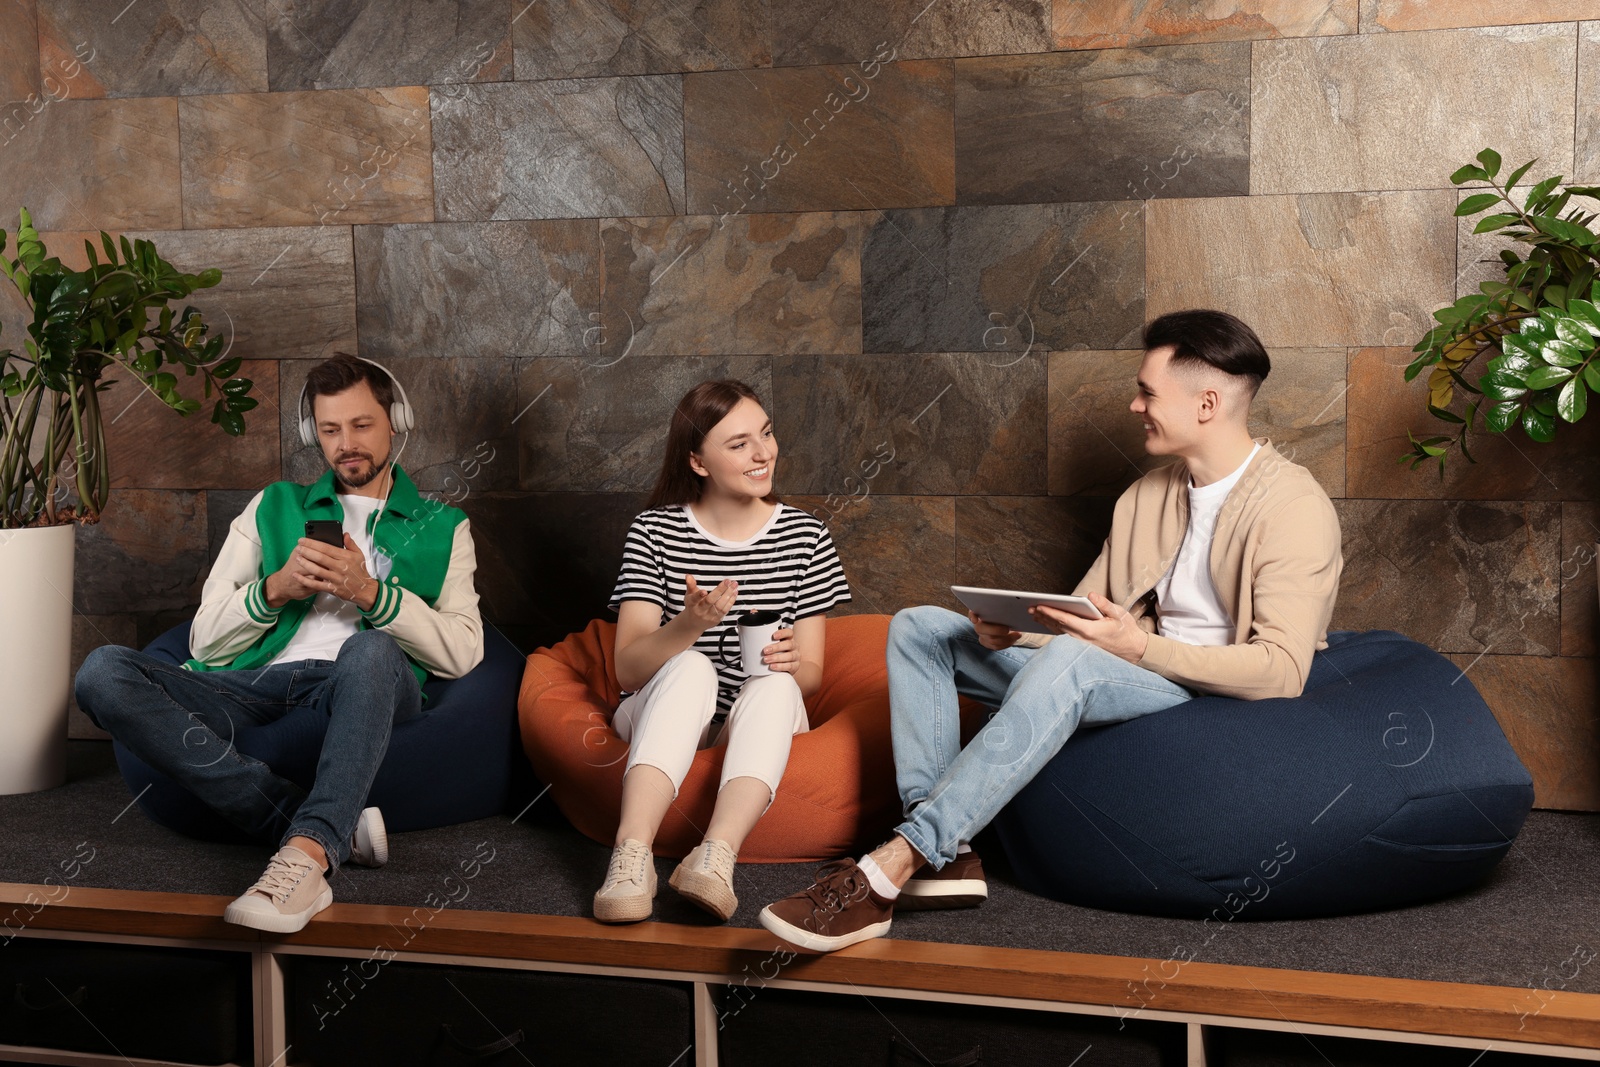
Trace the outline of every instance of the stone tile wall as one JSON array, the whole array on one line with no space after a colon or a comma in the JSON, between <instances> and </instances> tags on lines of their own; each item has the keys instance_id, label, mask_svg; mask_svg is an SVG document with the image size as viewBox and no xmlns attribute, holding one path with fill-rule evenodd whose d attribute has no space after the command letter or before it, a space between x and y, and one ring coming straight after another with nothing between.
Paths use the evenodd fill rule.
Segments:
<instances>
[{"instance_id":1,"label":"stone tile wall","mask_svg":"<svg viewBox=\"0 0 1600 1067\"><path fill-rule=\"evenodd\" d=\"M319 472L294 433L296 395L310 363L341 347L390 363L408 385L422 424L404 459L425 489L461 500L477 528L485 615L527 647L553 641L604 610L624 531L655 478L666 419L678 394L705 376L742 376L767 396L784 452L778 484L791 501L828 515L863 612L948 600L948 581L1068 588L1099 549L1115 495L1150 464L1127 406L1142 323L1176 307L1221 306L1256 325L1276 363L1255 407L1255 427L1311 469L1337 502L1347 562L1335 626L1400 629L1452 657L1488 697L1533 771L1541 806L1600 810L1594 546L1600 535L1594 425L1540 447L1518 436L1480 441L1478 466L1455 463L1444 478L1396 465L1408 432L1433 428L1401 372L1434 309L1476 286L1491 250L1455 222L1449 173L1485 145L1584 181L1600 181L1600 23L1591 0L937 0L719 0L638 4L617 0L466 0L414 6L363 0L146 0L126 8L77 0L0 0L0 207L9 226L24 203L68 259L94 229L139 232L187 270L222 267L225 282L198 301L243 357L264 403L239 441L113 389L116 496L103 524L80 538L78 644L144 642L189 612L230 519L265 482ZM2 304L3 343L18 343L16 307Z\"/></svg>"}]
</instances>

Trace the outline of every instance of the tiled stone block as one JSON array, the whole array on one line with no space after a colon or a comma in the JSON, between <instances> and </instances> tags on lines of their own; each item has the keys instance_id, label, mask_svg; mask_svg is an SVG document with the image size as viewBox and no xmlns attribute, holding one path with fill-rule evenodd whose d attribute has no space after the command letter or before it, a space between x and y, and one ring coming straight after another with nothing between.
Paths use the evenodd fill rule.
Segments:
<instances>
[{"instance_id":1,"label":"tiled stone block","mask_svg":"<svg viewBox=\"0 0 1600 1067\"><path fill-rule=\"evenodd\" d=\"M213 335L232 336L228 355L264 359L322 359L341 349L354 352L356 341L355 275L349 230L342 227L271 227L235 230L144 232L129 235L151 240L163 256L180 269L192 273L214 267L224 272L219 285L194 293L190 301L203 312Z\"/></svg>"},{"instance_id":2,"label":"tiled stone block","mask_svg":"<svg viewBox=\"0 0 1600 1067\"><path fill-rule=\"evenodd\" d=\"M1360 29L1363 34L1396 31L1505 26L1519 24L1564 22L1593 17L1596 9L1587 0L1444 0L1361 0Z\"/></svg>"},{"instance_id":3,"label":"tiled stone block","mask_svg":"<svg viewBox=\"0 0 1600 1067\"><path fill-rule=\"evenodd\" d=\"M254 382L250 395L261 403L245 415L246 433L239 437L229 436L211 420L216 394L204 398L197 378L179 377L179 391L201 403L201 410L185 416L173 411L124 371L109 374L117 383L101 395L113 491L131 487L152 489L255 488L276 479L279 471L278 362L273 360L248 360L237 374Z\"/></svg>"},{"instance_id":4,"label":"tiled stone block","mask_svg":"<svg viewBox=\"0 0 1600 1067\"><path fill-rule=\"evenodd\" d=\"M778 65L860 62L878 54L891 54L900 59L958 56L1005 55L1049 50L1049 0L943 0L933 5L924 0L884 0L866 5L845 0L797 0L771 4L773 61Z\"/></svg>"},{"instance_id":5,"label":"tiled stone block","mask_svg":"<svg viewBox=\"0 0 1600 1067\"><path fill-rule=\"evenodd\" d=\"M178 106L174 99L107 100L58 100L46 97L31 104L15 101L3 110L5 166L0 167L0 204L7 205L3 226L14 232L17 206L29 208L37 229L79 229L182 228L181 211Z\"/></svg>"},{"instance_id":6,"label":"tiled stone block","mask_svg":"<svg viewBox=\"0 0 1600 1067\"><path fill-rule=\"evenodd\" d=\"M1195 0L1118 0L1114 2L1086 3L1081 0L1054 0L1054 46L1059 49L1104 49L1141 45L1286 37L1293 38L1353 33L1356 29L1357 0L1226 0L1222 2Z\"/></svg>"},{"instance_id":7,"label":"tiled stone block","mask_svg":"<svg viewBox=\"0 0 1600 1067\"><path fill-rule=\"evenodd\" d=\"M694 74L684 80L684 136L690 211L701 213L883 208L953 203L955 198L955 157L950 118L953 75L950 61L936 60L875 65L871 76L854 66L820 66Z\"/></svg>"},{"instance_id":8,"label":"tiled stone block","mask_svg":"<svg viewBox=\"0 0 1600 1067\"><path fill-rule=\"evenodd\" d=\"M860 216L850 213L787 214L759 214L718 220L704 215L677 219L617 219L602 223L605 280L601 325L606 333L600 357L611 361L632 355L701 354L833 353L861 351Z\"/></svg>"},{"instance_id":9,"label":"tiled stone block","mask_svg":"<svg viewBox=\"0 0 1600 1067\"><path fill-rule=\"evenodd\" d=\"M1114 501L1107 498L1055 498L986 496L958 498L956 511L957 564L952 584L1070 593L1097 557L1109 532ZM946 593L954 610L965 610Z\"/></svg>"},{"instance_id":10,"label":"tiled stone block","mask_svg":"<svg viewBox=\"0 0 1600 1067\"><path fill-rule=\"evenodd\" d=\"M1578 65L1576 152L1573 173L1579 182L1600 183L1600 21L1581 23Z\"/></svg>"},{"instance_id":11,"label":"tiled stone block","mask_svg":"<svg viewBox=\"0 0 1600 1067\"><path fill-rule=\"evenodd\" d=\"M515 429L522 489L544 491L650 492L660 474L668 427L679 398L702 381L725 378L742 379L764 398L776 425L780 455L773 483L781 492L792 487L787 458L789 442L778 410L773 406L769 360L764 357L718 357L680 356L656 359L536 359L519 363L516 390L518 415Z\"/></svg>"},{"instance_id":12,"label":"tiled stone block","mask_svg":"<svg viewBox=\"0 0 1600 1067\"><path fill-rule=\"evenodd\" d=\"M788 441L786 487L794 491L846 499L867 494L1042 494L1045 489L1045 358L1041 352L1024 358L999 359L977 354L882 357L775 357L773 361L774 405L781 443Z\"/></svg>"},{"instance_id":13,"label":"tiled stone block","mask_svg":"<svg viewBox=\"0 0 1600 1067\"><path fill-rule=\"evenodd\" d=\"M863 350L871 352L960 351L1023 352L1031 349L1114 348L1135 345L1145 318L1145 230L1143 208L1138 204L1086 203L919 209L887 212L874 218L862 251Z\"/></svg>"},{"instance_id":14,"label":"tiled stone block","mask_svg":"<svg viewBox=\"0 0 1600 1067\"><path fill-rule=\"evenodd\" d=\"M40 53L37 29L37 0L0 0L0 101L11 102L20 101L27 102L31 96L36 98L42 95ZM51 71L58 81L51 86L54 96L66 96L69 91L59 86L60 72Z\"/></svg>"},{"instance_id":15,"label":"tiled stone block","mask_svg":"<svg viewBox=\"0 0 1600 1067\"><path fill-rule=\"evenodd\" d=\"M77 542L73 597L75 610L87 615L99 615L188 610L199 604L200 590L207 571L207 518L204 494L193 491L142 489L126 489L113 493L99 523L80 528Z\"/></svg>"},{"instance_id":16,"label":"tiled stone block","mask_svg":"<svg viewBox=\"0 0 1600 1067\"><path fill-rule=\"evenodd\" d=\"M1555 173L1570 173L1572 128L1565 102L1571 99L1575 71L1574 25L1557 25L1265 42L1255 46L1252 79L1252 194L1427 188L1447 185L1449 174L1489 144L1513 161L1539 157ZM1513 79L1519 91L1507 94L1505 79Z\"/></svg>"},{"instance_id":17,"label":"tiled stone block","mask_svg":"<svg viewBox=\"0 0 1600 1067\"><path fill-rule=\"evenodd\" d=\"M597 617L616 621L606 605L618 575L626 531L646 502L642 494L555 493L551 494L482 494L469 497L462 504L471 521L478 561L476 581L483 617L492 624L510 624L519 627L525 639L539 645L552 645Z\"/></svg>"},{"instance_id":18,"label":"tiled stone block","mask_svg":"<svg viewBox=\"0 0 1600 1067\"><path fill-rule=\"evenodd\" d=\"M39 47L45 67L93 55L80 76L66 82L73 97L133 97L264 91L268 89L263 0L142 0L115 11L92 0L47 0L39 5Z\"/></svg>"},{"instance_id":19,"label":"tiled stone block","mask_svg":"<svg viewBox=\"0 0 1600 1067\"><path fill-rule=\"evenodd\" d=\"M1453 434L1457 428L1427 414L1427 371L1405 384L1404 371L1414 354L1409 348L1373 348L1351 352L1349 371L1348 494L1355 497L1475 499L1593 499L1600 490L1600 471L1592 460L1600 441L1600 424L1590 418L1573 425L1563 425L1556 441L1545 445L1531 441L1519 427L1501 436L1481 430L1469 437L1468 446L1478 463L1470 463L1453 448L1441 480L1436 462L1413 469L1399 463L1399 457L1410 451L1407 431L1418 437ZM1472 369L1467 376L1473 380L1480 371Z\"/></svg>"},{"instance_id":20,"label":"tiled stone block","mask_svg":"<svg viewBox=\"0 0 1600 1067\"><path fill-rule=\"evenodd\" d=\"M452 0L442 3L396 5L375 0L276 0L267 6L265 56L270 88L275 91L453 83L511 78L511 14L502 0Z\"/></svg>"},{"instance_id":21,"label":"tiled stone block","mask_svg":"<svg viewBox=\"0 0 1600 1067\"><path fill-rule=\"evenodd\" d=\"M421 489L453 505L473 494L517 487L514 416L515 380L514 361L508 358L465 359L424 357L382 361L404 388L417 418L417 430L396 438L397 461ZM319 447L305 447L300 442L296 421L297 402L312 361L284 361L281 365L283 469L287 478L309 484L328 469Z\"/></svg>"},{"instance_id":22,"label":"tiled stone block","mask_svg":"<svg viewBox=\"0 0 1600 1067\"><path fill-rule=\"evenodd\" d=\"M181 101L184 225L191 228L427 221L433 216L428 90L420 87L220 95L186 98Z\"/></svg>"},{"instance_id":23,"label":"tiled stone block","mask_svg":"<svg viewBox=\"0 0 1600 1067\"><path fill-rule=\"evenodd\" d=\"M943 603L950 598L949 587L955 572L956 499L952 497L869 495L843 502L822 496L789 496L780 494L785 502L822 518L828 525L851 588L852 600L834 610L833 614L889 614L918 604Z\"/></svg>"},{"instance_id":24,"label":"tiled stone block","mask_svg":"<svg viewBox=\"0 0 1600 1067\"><path fill-rule=\"evenodd\" d=\"M598 347L601 262L597 228L591 221L549 221L406 225L355 228L354 237L358 302L357 317L363 355L380 360L402 356L489 357L576 355Z\"/></svg>"},{"instance_id":25,"label":"tiled stone block","mask_svg":"<svg viewBox=\"0 0 1600 1067\"><path fill-rule=\"evenodd\" d=\"M1596 558L1600 551L1600 507L1591 502L1566 501L1562 504L1561 597L1561 656L1593 656L1600 645L1596 632L1600 627L1600 601L1597 597Z\"/></svg>"},{"instance_id":26,"label":"tiled stone block","mask_svg":"<svg viewBox=\"0 0 1600 1067\"><path fill-rule=\"evenodd\" d=\"M593 217L617 215L671 215L683 212L683 88L678 76L485 84L455 87L448 96L435 89L433 125L435 205L438 219L460 220Z\"/></svg>"},{"instance_id":27,"label":"tiled stone block","mask_svg":"<svg viewBox=\"0 0 1600 1067\"><path fill-rule=\"evenodd\" d=\"M1341 523L1345 566L1331 629L1394 629L1443 652L1553 655L1560 645L1559 593L1560 507L1553 503L1497 501L1486 502L1335 500Z\"/></svg>"},{"instance_id":28,"label":"tiled stone block","mask_svg":"<svg viewBox=\"0 0 1600 1067\"><path fill-rule=\"evenodd\" d=\"M107 615L89 616L75 613L72 618L70 674L75 677L90 652L103 645L117 645L134 648L137 639L134 618L126 615ZM109 740L111 735L93 723L78 707L74 694L69 690L68 738L76 739Z\"/></svg>"},{"instance_id":29,"label":"tiled stone block","mask_svg":"<svg viewBox=\"0 0 1600 1067\"><path fill-rule=\"evenodd\" d=\"M631 0L545 0L519 8L512 25L518 79L549 79L669 73L770 66L771 56L767 41L768 8L735 0L716 0L688 5L641 4Z\"/></svg>"},{"instance_id":30,"label":"tiled stone block","mask_svg":"<svg viewBox=\"0 0 1600 1067\"><path fill-rule=\"evenodd\" d=\"M1124 49L957 61L955 104L956 186L960 203L1001 203L1146 199L1153 197L1245 195L1249 190L1250 140L1250 45L1241 43L1150 49Z\"/></svg>"},{"instance_id":31,"label":"tiled stone block","mask_svg":"<svg viewBox=\"0 0 1600 1067\"><path fill-rule=\"evenodd\" d=\"M1453 192L1425 191L1151 201L1148 205L1149 317L1185 308L1209 307L1230 312L1247 321L1269 347L1312 347L1332 345L1410 345L1433 324L1432 311L1452 300L1455 255Z\"/></svg>"},{"instance_id":32,"label":"tiled stone block","mask_svg":"<svg viewBox=\"0 0 1600 1067\"><path fill-rule=\"evenodd\" d=\"M231 524L243 511L253 497L271 481L281 480L275 475L269 481L251 489L235 490L208 490L206 495L207 535L208 546L207 573L213 566L228 536Z\"/></svg>"},{"instance_id":33,"label":"tiled stone block","mask_svg":"<svg viewBox=\"0 0 1600 1067\"><path fill-rule=\"evenodd\" d=\"M1050 491L1052 495L1117 495L1144 472L1171 461L1173 457L1146 455L1141 420L1128 410L1143 352L1077 352L1050 354ZM1270 352L1273 368L1251 406L1250 430L1254 436L1269 438L1281 454L1310 470L1330 496L1341 497L1345 491L1345 353L1343 349L1280 349Z\"/></svg>"},{"instance_id":34,"label":"tiled stone block","mask_svg":"<svg viewBox=\"0 0 1600 1067\"><path fill-rule=\"evenodd\" d=\"M1450 658L1462 668L1493 711L1515 750L1534 778L1535 807L1582 811L1600 811L1600 715L1595 714L1600 698L1595 659L1560 658L1508 655L1469 656L1456 654Z\"/></svg>"}]
</instances>

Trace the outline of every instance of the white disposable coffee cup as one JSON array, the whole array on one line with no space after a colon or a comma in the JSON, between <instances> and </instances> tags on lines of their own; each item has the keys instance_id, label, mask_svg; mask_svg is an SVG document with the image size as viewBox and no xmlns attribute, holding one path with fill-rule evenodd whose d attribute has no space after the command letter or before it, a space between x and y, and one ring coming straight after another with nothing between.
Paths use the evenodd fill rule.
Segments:
<instances>
[{"instance_id":1,"label":"white disposable coffee cup","mask_svg":"<svg viewBox=\"0 0 1600 1067\"><path fill-rule=\"evenodd\" d=\"M737 632L740 647L739 666L748 677L769 675L775 673L762 661L763 650L773 641L773 635L781 626L781 615L774 611L762 610L748 612L739 617L733 630L723 632L723 647L719 648L719 653L724 662L728 663L725 647L726 638L732 633Z\"/></svg>"}]
</instances>

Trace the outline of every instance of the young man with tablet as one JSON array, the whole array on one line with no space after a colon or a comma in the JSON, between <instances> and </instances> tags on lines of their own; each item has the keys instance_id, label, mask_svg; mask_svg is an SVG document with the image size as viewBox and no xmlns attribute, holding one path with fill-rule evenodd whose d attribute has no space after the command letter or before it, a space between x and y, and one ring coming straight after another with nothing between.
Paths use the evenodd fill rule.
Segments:
<instances>
[{"instance_id":1,"label":"young man with tablet","mask_svg":"<svg viewBox=\"0 0 1600 1067\"><path fill-rule=\"evenodd\" d=\"M1342 569L1340 529L1331 501L1309 472L1249 435L1249 405L1271 365L1256 333L1235 317L1218 311L1192 310L1165 315L1148 324L1131 411L1143 421L1147 453L1176 459L1139 478L1119 499L1103 550L1075 589L1102 617L1037 604L1026 610L1048 636L1028 637L1010 625L927 606L900 611L892 621L887 652L895 764L905 817L889 841L858 861L843 859L821 868L813 886L762 910L763 926L793 944L814 951L832 951L888 932L895 909L970 906L988 896L981 866L967 845L1082 727L1104 725L1158 712L1203 693L1254 699L1300 695L1315 651L1323 648ZM960 744L958 695L999 709L964 749Z\"/></svg>"}]
</instances>

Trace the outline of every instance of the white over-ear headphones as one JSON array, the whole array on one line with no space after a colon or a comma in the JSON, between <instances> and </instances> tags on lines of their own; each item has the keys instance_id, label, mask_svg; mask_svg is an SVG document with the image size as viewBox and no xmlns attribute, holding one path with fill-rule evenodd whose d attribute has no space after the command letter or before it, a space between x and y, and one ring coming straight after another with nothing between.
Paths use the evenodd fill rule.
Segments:
<instances>
[{"instance_id":1,"label":"white over-ear headphones","mask_svg":"<svg viewBox=\"0 0 1600 1067\"><path fill-rule=\"evenodd\" d=\"M380 369L389 379L399 398L391 403L389 413L393 433L408 433L415 428L415 416L404 389L396 377L385 367L375 361L357 356L360 360ZM306 412L306 387L303 383L297 408L301 444L309 447L316 446L318 442L314 417Z\"/></svg>"}]
</instances>

